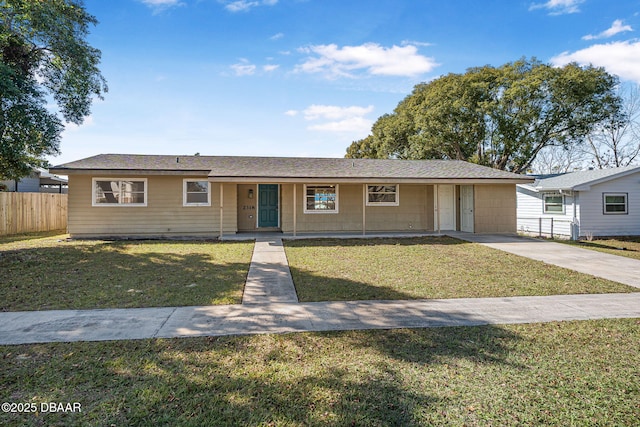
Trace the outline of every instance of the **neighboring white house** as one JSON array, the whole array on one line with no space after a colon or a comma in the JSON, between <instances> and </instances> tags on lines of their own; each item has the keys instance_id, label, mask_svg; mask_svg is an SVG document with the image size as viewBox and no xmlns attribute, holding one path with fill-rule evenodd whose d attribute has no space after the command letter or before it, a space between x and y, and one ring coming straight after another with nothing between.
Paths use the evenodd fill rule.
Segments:
<instances>
[{"instance_id":1,"label":"neighboring white house","mask_svg":"<svg viewBox=\"0 0 640 427\"><path fill-rule=\"evenodd\" d=\"M59 176L51 174L47 171L43 169L34 169L30 175L17 181L11 180L0 181L0 186L5 187L4 191L13 192L32 192L55 193L62 193L66 194L68 190L68 180Z\"/></svg>"},{"instance_id":2,"label":"neighboring white house","mask_svg":"<svg viewBox=\"0 0 640 427\"><path fill-rule=\"evenodd\" d=\"M517 227L519 232L541 235L566 236L574 239L591 236L619 236L640 235L640 166L629 166L618 168L580 171L563 174L535 176L536 180L533 184L517 184Z\"/></svg>"}]
</instances>

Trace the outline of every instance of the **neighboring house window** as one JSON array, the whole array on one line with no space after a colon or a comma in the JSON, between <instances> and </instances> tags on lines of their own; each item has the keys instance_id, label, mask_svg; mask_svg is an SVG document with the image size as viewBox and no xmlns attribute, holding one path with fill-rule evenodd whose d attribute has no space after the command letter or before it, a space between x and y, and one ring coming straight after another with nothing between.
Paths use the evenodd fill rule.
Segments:
<instances>
[{"instance_id":1,"label":"neighboring house window","mask_svg":"<svg viewBox=\"0 0 640 427\"><path fill-rule=\"evenodd\" d=\"M628 214L628 206L627 202L628 197L627 193L603 193L604 210L604 214Z\"/></svg>"},{"instance_id":2,"label":"neighboring house window","mask_svg":"<svg viewBox=\"0 0 640 427\"><path fill-rule=\"evenodd\" d=\"M100 178L93 178L93 206L107 206L111 205L126 206L147 206L147 179L122 179Z\"/></svg>"},{"instance_id":3,"label":"neighboring house window","mask_svg":"<svg viewBox=\"0 0 640 427\"><path fill-rule=\"evenodd\" d=\"M399 192L398 185L367 185L367 200L366 205L395 206L399 206Z\"/></svg>"},{"instance_id":4,"label":"neighboring house window","mask_svg":"<svg viewBox=\"0 0 640 427\"><path fill-rule=\"evenodd\" d=\"M208 181L204 180L189 180L185 179L183 186L183 206L210 206L211 204L210 186Z\"/></svg>"},{"instance_id":5,"label":"neighboring house window","mask_svg":"<svg viewBox=\"0 0 640 427\"><path fill-rule=\"evenodd\" d=\"M563 195L559 194L546 194L542 197L544 197L544 213L553 214L564 213L564 199Z\"/></svg>"},{"instance_id":6,"label":"neighboring house window","mask_svg":"<svg viewBox=\"0 0 640 427\"><path fill-rule=\"evenodd\" d=\"M305 185L305 202L304 213L338 213L338 185Z\"/></svg>"}]
</instances>

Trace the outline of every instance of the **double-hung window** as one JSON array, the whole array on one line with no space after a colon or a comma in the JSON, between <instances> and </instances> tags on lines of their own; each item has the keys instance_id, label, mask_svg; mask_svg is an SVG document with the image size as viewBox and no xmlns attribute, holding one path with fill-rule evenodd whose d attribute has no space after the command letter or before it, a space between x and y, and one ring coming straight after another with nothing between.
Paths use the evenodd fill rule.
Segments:
<instances>
[{"instance_id":1,"label":"double-hung window","mask_svg":"<svg viewBox=\"0 0 640 427\"><path fill-rule=\"evenodd\" d=\"M367 194L366 205L371 206L399 206L399 190L398 185L367 185Z\"/></svg>"},{"instance_id":2,"label":"double-hung window","mask_svg":"<svg viewBox=\"0 0 640 427\"><path fill-rule=\"evenodd\" d=\"M604 214L628 214L628 193L603 193L603 208Z\"/></svg>"},{"instance_id":3,"label":"double-hung window","mask_svg":"<svg viewBox=\"0 0 640 427\"><path fill-rule=\"evenodd\" d=\"M305 185L305 200L304 213L338 213L338 185Z\"/></svg>"},{"instance_id":4,"label":"double-hung window","mask_svg":"<svg viewBox=\"0 0 640 427\"><path fill-rule=\"evenodd\" d=\"M183 182L183 206L211 206L211 201L210 186L208 180L201 180L185 179Z\"/></svg>"},{"instance_id":5,"label":"double-hung window","mask_svg":"<svg viewBox=\"0 0 640 427\"><path fill-rule=\"evenodd\" d=\"M93 195L92 206L147 206L147 180L135 178L131 179L95 178L93 180Z\"/></svg>"},{"instance_id":6,"label":"double-hung window","mask_svg":"<svg viewBox=\"0 0 640 427\"><path fill-rule=\"evenodd\" d=\"M559 194L544 194L544 214L559 214L564 213L564 199L563 195Z\"/></svg>"}]
</instances>

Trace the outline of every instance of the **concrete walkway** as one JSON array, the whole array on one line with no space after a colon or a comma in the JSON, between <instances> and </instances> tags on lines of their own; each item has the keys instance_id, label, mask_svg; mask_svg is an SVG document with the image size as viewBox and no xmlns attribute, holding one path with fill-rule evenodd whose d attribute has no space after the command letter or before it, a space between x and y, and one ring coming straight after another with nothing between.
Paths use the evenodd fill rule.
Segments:
<instances>
[{"instance_id":1,"label":"concrete walkway","mask_svg":"<svg viewBox=\"0 0 640 427\"><path fill-rule=\"evenodd\" d=\"M573 295L495 298L393 301L366 301L298 303L281 238L272 237L256 241L242 305L90 310L61 310L0 313L0 344L16 344L70 341L86 341L231 335L316 331L460 326L524 323L612 318L640 318L640 293L589 295ZM452 236L601 277L640 287L640 261L550 242L511 236L477 235L451 232Z\"/></svg>"},{"instance_id":2,"label":"concrete walkway","mask_svg":"<svg viewBox=\"0 0 640 427\"><path fill-rule=\"evenodd\" d=\"M640 288L640 260L605 253L554 242L525 237L509 235L490 235L455 232L447 232L447 235L463 240L480 244L507 252L598 277Z\"/></svg>"},{"instance_id":3,"label":"concrete walkway","mask_svg":"<svg viewBox=\"0 0 640 427\"><path fill-rule=\"evenodd\" d=\"M260 239L256 240L243 295L242 304L298 303L298 299L281 238L274 238Z\"/></svg>"}]
</instances>

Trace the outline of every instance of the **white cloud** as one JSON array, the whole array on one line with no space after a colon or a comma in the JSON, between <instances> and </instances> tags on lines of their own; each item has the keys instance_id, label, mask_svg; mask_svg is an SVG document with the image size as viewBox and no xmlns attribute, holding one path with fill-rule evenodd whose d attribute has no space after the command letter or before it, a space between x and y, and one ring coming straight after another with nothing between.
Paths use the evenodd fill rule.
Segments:
<instances>
[{"instance_id":1,"label":"white cloud","mask_svg":"<svg viewBox=\"0 0 640 427\"><path fill-rule=\"evenodd\" d=\"M584 40L592 40L596 39L609 38L614 36L617 34L628 31L634 31L630 25L623 25L623 21L618 19L619 20L615 20L610 28L596 35L587 35L581 38Z\"/></svg>"},{"instance_id":2,"label":"white cloud","mask_svg":"<svg viewBox=\"0 0 640 427\"><path fill-rule=\"evenodd\" d=\"M169 8L184 5L180 0L139 0L144 4L153 9L155 13L157 13Z\"/></svg>"},{"instance_id":3,"label":"white cloud","mask_svg":"<svg viewBox=\"0 0 640 427\"><path fill-rule=\"evenodd\" d=\"M249 63L249 61L245 59L241 59L239 63L234 64L230 66L234 71L236 76L242 76L251 75L255 74L256 69L256 65Z\"/></svg>"},{"instance_id":4,"label":"white cloud","mask_svg":"<svg viewBox=\"0 0 640 427\"><path fill-rule=\"evenodd\" d=\"M344 107L324 105L314 105L316 104L310 106L303 111L306 120L329 119L340 119L352 117L361 117L373 111L374 107L371 105L367 107L352 106L348 107Z\"/></svg>"},{"instance_id":5,"label":"white cloud","mask_svg":"<svg viewBox=\"0 0 640 427\"><path fill-rule=\"evenodd\" d=\"M233 1L225 0L218 0L224 4L225 9L231 12L245 12L250 10L256 7L263 6L273 6L277 4L279 0L231 0Z\"/></svg>"},{"instance_id":6,"label":"white cloud","mask_svg":"<svg viewBox=\"0 0 640 427\"><path fill-rule=\"evenodd\" d=\"M289 116L294 117L301 113L306 121L321 122L312 124L308 126L308 130L346 133L365 133L369 131L373 123L372 120L366 118L365 116L373 111L374 107L371 105L367 107L353 106L345 107L325 105L314 105L308 107L301 112L294 110L290 110L284 113Z\"/></svg>"},{"instance_id":7,"label":"white cloud","mask_svg":"<svg viewBox=\"0 0 640 427\"><path fill-rule=\"evenodd\" d=\"M270 72L274 71L279 68L279 65L271 64L267 65L265 65L262 67L265 72Z\"/></svg>"},{"instance_id":8,"label":"white cloud","mask_svg":"<svg viewBox=\"0 0 640 427\"><path fill-rule=\"evenodd\" d=\"M557 15L577 13L580 12L579 5L585 1L583 0L549 0L544 3L533 3L528 10L547 9L550 15Z\"/></svg>"},{"instance_id":9,"label":"white cloud","mask_svg":"<svg viewBox=\"0 0 640 427\"><path fill-rule=\"evenodd\" d=\"M603 44L597 44L587 48L571 53L565 52L551 59L551 61L554 65L561 66L571 62L576 62L582 65L592 64L596 66L604 67L608 72L618 75L621 79L634 81L640 84L640 41L625 41L623 42L614 42Z\"/></svg>"},{"instance_id":10,"label":"white cloud","mask_svg":"<svg viewBox=\"0 0 640 427\"><path fill-rule=\"evenodd\" d=\"M408 40L403 40L401 43L402 46L412 45L415 46L424 47L428 47L433 46L433 43L416 41Z\"/></svg>"},{"instance_id":11,"label":"white cloud","mask_svg":"<svg viewBox=\"0 0 640 427\"><path fill-rule=\"evenodd\" d=\"M355 77L355 71L364 71L372 75L399 76L415 76L429 72L439 65L431 58L418 54L418 48L414 45L383 47L376 43L366 43L359 46L349 46L339 47L334 44L312 46L300 49L301 52L312 55L303 63L295 68L297 72L322 73L330 78L343 77Z\"/></svg>"},{"instance_id":12,"label":"white cloud","mask_svg":"<svg viewBox=\"0 0 640 427\"><path fill-rule=\"evenodd\" d=\"M346 133L360 133L365 134L370 131L372 125L372 121L361 117L352 117L347 119L309 126L308 130Z\"/></svg>"},{"instance_id":13,"label":"white cloud","mask_svg":"<svg viewBox=\"0 0 640 427\"><path fill-rule=\"evenodd\" d=\"M273 41L281 39L284 37L284 34L280 32L280 33L275 34L269 38L271 39L269 40L273 40Z\"/></svg>"}]
</instances>

